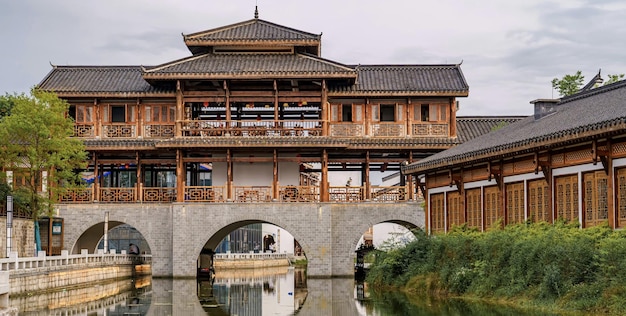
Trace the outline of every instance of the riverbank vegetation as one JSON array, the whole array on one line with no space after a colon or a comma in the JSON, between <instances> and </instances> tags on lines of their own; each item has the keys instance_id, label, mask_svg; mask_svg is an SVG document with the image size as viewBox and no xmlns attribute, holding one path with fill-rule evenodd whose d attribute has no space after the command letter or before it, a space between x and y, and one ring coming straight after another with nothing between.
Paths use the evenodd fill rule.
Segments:
<instances>
[{"instance_id":1,"label":"riverbank vegetation","mask_svg":"<svg viewBox=\"0 0 626 316\"><path fill-rule=\"evenodd\" d=\"M420 230L416 231L416 240L401 248L377 253L375 261L368 272L367 281L375 288L400 288L411 293L432 297L457 297L537 308L618 314L626 314L626 231L613 231L607 225L583 229L560 222L553 225L546 223L511 225L502 229L480 232L464 227L457 227L447 234L430 236Z\"/></svg>"}]
</instances>

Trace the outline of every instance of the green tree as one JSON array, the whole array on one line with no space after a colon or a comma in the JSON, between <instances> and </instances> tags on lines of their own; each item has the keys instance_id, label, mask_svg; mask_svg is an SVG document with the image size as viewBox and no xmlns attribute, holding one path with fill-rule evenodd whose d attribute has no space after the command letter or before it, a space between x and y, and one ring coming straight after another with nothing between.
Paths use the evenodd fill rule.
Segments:
<instances>
[{"instance_id":1,"label":"green tree","mask_svg":"<svg viewBox=\"0 0 626 316\"><path fill-rule=\"evenodd\" d=\"M68 103L58 98L55 94L34 89L28 94L6 95L0 98L0 104L10 104L10 114L0 119L0 165L24 178L25 185L15 189L11 192L15 197L16 207L20 207L31 216L35 225L35 239L37 243L37 251L41 250L38 226L38 219L43 216L51 216L56 198L61 191L79 183L79 176L75 171L85 167L87 154L83 142L76 138L72 138L74 125L72 120L67 114L69 107ZM49 188L50 192L42 193L42 184ZM44 171L48 173L46 177L42 176Z\"/></svg>"},{"instance_id":2,"label":"green tree","mask_svg":"<svg viewBox=\"0 0 626 316\"><path fill-rule=\"evenodd\" d=\"M623 74L610 74L606 76L609 78L607 81L605 81L603 85L605 85L610 84L621 80L626 76Z\"/></svg>"},{"instance_id":3,"label":"green tree","mask_svg":"<svg viewBox=\"0 0 626 316\"><path fill-rule=\"evenodd\" d=\"M562 79L554 78L552 81L552 87L558 91L561 96L566 96L574 94L578 92L583 85L584 77L579 69L574 75L565 75Z\"/></svg>"},{"instance_id":4,"label":"green tree","mask_svg":"<svg viewBox=\"0 0 626 316\"><path fill-rule=\"evenodd\" d=\"M0 119L10 114L14 104L14 97L8 94L7 93L4 97L0 97Z\"/></svg>"}]
</instances>

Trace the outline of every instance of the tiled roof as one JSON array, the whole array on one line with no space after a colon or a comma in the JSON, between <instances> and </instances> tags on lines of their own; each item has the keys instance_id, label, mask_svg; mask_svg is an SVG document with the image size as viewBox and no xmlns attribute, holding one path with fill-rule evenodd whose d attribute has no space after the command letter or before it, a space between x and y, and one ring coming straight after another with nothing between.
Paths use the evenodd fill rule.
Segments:
<instances>
[{"instance_id":1,"label":"tiled roof","mask_svg":"<svg viewBox=\"0 0 626 316\"><path fill-rule=\"evenodd\" d=\"M456 145L456 140L447 138L404 138L398 139L394 138L386 139L382 138L376 139L321 137L280 137L276 136L245 137L235 136L229 137L223 136L206 138L196 137L188 137L148 140L130 139L85 139L84 142L88 150L103 149L118 149L139 148L146 149L192 147L218 147L227 148L235 146L242 147L320 147L352 149L358 150L367 149L387 149L391 148L402 149L413 149L417 148L430 149L438 151Z\"/></svg>"},{"instance_id":2,"label":"tiled roof","mask_svg":"<svg viewBox=\"0 0 626 316\"><path fill-rule=\"evenodd\" d=\"M624 133L626 129L626 81L619 82L577 94L563 99L556 105L554 113L536 120L531 116L487 134L470 140L462 144L407 166L403 170L408 173L423 173L432 170L482 158L512 156L519 153L528 152L535 148L545 148L574 142L584 136L605 135L613 133Z\"/></svg>"},{"instance_id":3,"label":"tiled roof","mask_svg":"<svg viewBox=\"0 0 626 316\"><path fill-rule=\"evenodd\" d=\"M257 42L271 40L271 41L282 40L302 40L319 41L321 36L314 34L297 30L259 19L250 20L217 28L185 35L184 36L185 42L194 41L199 41L206 42L213 41L218 43L224 41L244 40Z\"/></svg>"},{"instance_id":4,"label":"tiled roof","mask_svg":"<svg viewBox=\"0 0 626 316\"><path fill-rule=\"evenodd\" d=\"M142 77L142 71L140 66L54 66L53 68L37 87L42 89L59 93L131 93L139 94L156 93L171 93L172 91L163 90L150 85Z\"/></svg>"},{"instance_id":5,"label":"tiled roof","mask_svg":"<svg viewBox=\"0 0 626 316\"><path fill-rule=\"evenodd\" d=\"M169 78L180 76L185 78L197 76L205 78L206 77L233 78L241 75L269 77L294 76L300 77L305 76L311 76L322 77L336 75L343 77L356 77L356 72L347 66L311 55L299 54L206 54L190 57L154 67L145 69L144 78L159 78L165 76Z\"/></svg>"},{"instance_id":6,"label":"tiled roof","mask_svg":"<svg viewBox=\"0 0 626 316\"><path fill-rule=\"evenodd\" d=\"M516 122L526 117L527 116L466 116L468 117L461 116L457 116L457 134L459 142L462 143L474 138L484 135L494 130Z\"/></svg>"},{"instance_id":7,"label":"tiled roof","mask_svg":"<svg viewBox=\"0 0 626 316\"><path fill-rule=\"evenodd\" d=\"M357 83L355 85L338 87L332 87L329 92L333 94L350 94L362 92L424 92L435 93L440 92L453 93L467 96L469 87L464 77L459 65L454 65L360 65L355 67L358 73Z\"/></svg>"}]
</instances>

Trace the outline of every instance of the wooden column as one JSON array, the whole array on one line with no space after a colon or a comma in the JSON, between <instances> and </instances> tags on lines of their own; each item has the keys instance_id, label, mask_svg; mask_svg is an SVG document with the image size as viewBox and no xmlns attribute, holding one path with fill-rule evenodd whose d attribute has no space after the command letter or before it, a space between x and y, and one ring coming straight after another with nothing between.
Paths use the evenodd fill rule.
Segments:
<instances>
[{"instance_id":1,"label":"wooden column","mask_svg":"<svg viewBox=\"0 0 626 316\"><path fill-rule=\"evenodd\" d=\"M277 81L275 80L273 81L274 91L274 127L277 128L279 127L278 120L279 122L279 110L278 112L279 107L278 92Z\"/></svg>"},{"instance_id":2,"label":"wooden column","mask_svg":"<svg viewBox=\"0 0 626 316\"><path fill-rule=\"evenodd\" d=\"M365 101L364 107L365 109L363 126L364 128L364 135L372 135L370 125L371 127L372 119L372 111L370 102L369 98L366 98ZM378 106L378 111L380 111L380 103Z\"/></svg>"},{"instance_id":3,"label":"wooden column","mask_svg":"<svg viewBox=\"0 0 626 316\"><path fill-rule=\"evenodd\" d=\"M232 154L230 149L227 149L226 153L227 173L227 181L226 185L227 187L227 191L226 193L227 199L231 199L232 197L233 174L233 169Z\"/></svg>"},{"instance_id":4,"label":"wooden column","mask_svg":"<svg viewBox=\"0 0 626 316\"><path fill-rule=\"evenodd\" d=\"M413 117L409 114L411 114L412 101L411 98L407 98L406 113L406 135L412 135L412 128Z\"/></svg>"},{"instance_id":5,"label":"wooden column","mask_svg":"<svg viewBox=\"0 0 626 316\"><path fill-rule=\"evenodd\" d=\"M322 153L321 166L322 168L320 192L320 201L323 202L327 202L329 201L329 197L328 170L328 154L325 148Z\"/></svg>"},{"instance_id":6,"label":"wooden column","mask_svg":"<svg viewBox=\"0 0 626 316\"><path fill-rule=\"evenodd\" d=\"M226 80L224 80L223 83L223 88L225 92L225 103L226 115L227 127L230 127L231 114L230 99L230 94L228 86ZM229 131L231 130L227 129L226 132L231 132Z\"/></svg>"},{"instance_id":7,"label":"wooden column","mask_svg":"<svg viewBox=\"0 0 626 316\"><path fill-rule=\"evenodd\" d=\"M365 187L365 197L364 195L365 200L370 200L371 196L371 192L370 173L370 152L366 150L365 169L365 175L364 179Z\"/></svg>"},{"instance_id":8,"label":"wooden column","mask_svg":"<svg viewBox=\"0 0 626 316\"><path fill-rule=\"evenodd\" d=\"M184 166L183 158L183 154L181 149L176 149L176 175L177 177L176 182L177 202L184 202L185 190L185 178L186 174Z\"/></svg>"},{"instance_id":9,"label":"wooden column","mask_svg":"<svg viewBox=\"0 0 626 316\"><path fill-rule=\"evenodd\" d=\"M615 206L615 200L614 196L616 191L614 186L615 186L614 170L612 160L612 146L611 139L607 139L606 148L606 169L608 170L607 177L607 199L608 221L610 226L614 229L618 227L618 218L619 218L617 210Z\"/></svg>"},{"instance_id":10,"label":"wooden column","mask_svg":"<svg viewBox=\"0 0 626 316\"><path fill-rule=\"evenodd\" d=\"M180 80L177 80L176 85L176 121L177 123L175 129L175 136L177 137L181 137L182 135L182 120L184 120L184 105L182 89Z\"/></svg>"},{"instance_id":11,"label":"wooden column","mask_svg":"<svg viewBox=\"0 0 626 316\"><path fill-rule=\"evenodd\" d=\"M136 107L137 119L136 123L137 129L137 136L142 137L143 137L144 132L143 127L144 125L143 110L141 107L141 102L139 98L137 98L136 103Z\"/></svg>"},{"instance_id":12,"label":"wooden column","mask_svg":"<svg viewBox=\"0 0 626 316\"><path fill-rule=\"evenodd\" d=\"M94 114L95 116L94 121L95 119L94 126L94 135L98 137L102 136L101 133L102 127L101 112L103 110L99 107L97 99L94 99Z\"/></svg>"},{"instance_id":13,"label":"wooden column","mask_svg":"<svg viewBox=\"0 0 626 316\"><path fill-rule=\"evenodd\" d=\"M92 201L99 201L99 189L100 185L99 180L100 182L99 173L99 168L97 156L97 152L93 152L94 168L94 179L92 189L93 189L92 194Z\"/></svg>"},{"instance_id":14,"label":"wooden column","mask_svg":"<svg viewBox=\"0 0 626 316\"><path fill-rule=\"evenodd\" d=\"M136 184L137 190L137 194L136 199L139 201L143 201L143 189L142 168L142 164L139 152L137 150L135 159L137 168L136 174L137 180L137 186Z\"/></svg>"},{"instance_id":15,"label":"wooden column","mask_svg":"<svg viewBox=\"0 0 626 316\"><path fill-rule=\"evenodd\" d=\"M278 199L279 197L279 190L278 169L278 162L277 151L275 148L273 151L273 182L272 186L273 190L272 197L274 199Z\"/></svg>"},{"instance_id":16,"label":"wooden column","mask_svg":"<svg viewBox=\"0 0 626 316\"><path fill-rule=\"evenodd\" d=\"M328 125L329 119L329 115L330 111L329 106L330 108L330 104L328 101L326 81L324 78L322 81L321 105L322 109L321 113L322 127L322 136L328 136L329 134L329 123Z\"/></svg>"},{"instance_id":17,"label":"wooden column","mask_svg":"<svg viewBox=\"0 0 626 316\"><path fill-rule=\"evenodd\" d=\"M408 175L407 177L406 175L408 182L407 186L407 191L409 195L407 200L413 200L414 195L415 197L414 190L416 189L414 186L414 181L419 181L419 180L416 174L415 177ZM408 164L409 162L409 164L413 162L413 156L412 151L409 151Z\"/></svg>"},{"instance_id":18,"label":"wooden column","mask_svg":"<svg viewBox=\"0 0 626 316\"><path fill-rule=\"evenodd\" d=\"M449 126L450 137L456 137L457 135L456 122L456 102L455 98L451 98L450 105Z\"/></svg>"}]
</instances>

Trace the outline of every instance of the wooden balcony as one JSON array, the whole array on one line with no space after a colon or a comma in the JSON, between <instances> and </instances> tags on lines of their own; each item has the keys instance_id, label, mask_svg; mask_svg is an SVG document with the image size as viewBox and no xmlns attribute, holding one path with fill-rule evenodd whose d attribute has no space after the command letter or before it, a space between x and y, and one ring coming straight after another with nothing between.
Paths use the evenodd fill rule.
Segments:
<instances>
[{"instance_id":1,"label":"wooden balcony","mask_svg":"<svg viewBox=\"0 0 626 316\"><path fill-rule=\"evenodd\" d=\"M183 188L185 202L218 202L255 203L276 202L297 203L320 202L322 194L318 186L279 186L276 191L277 197L274 196L275 189L271 186L233 186L231 192L232 196L228 196L227 186L187 186ZM157 187L144 187L139 190L135 188L99 188L99 201L94 195L93 188L80 188L70 189L58 196L59 203L74 204L98 202L103 203L129 203L133 202L154 203L169 203L177 201L177 188ZM345 203L372 202L384 203L403 202L409 199L406 186L391 186L387 187L375 186L371 188L369 194L370 198L366 199L366 190L364 186L352 187L329 187L329 201Z\"/></svg>"}]
</instances>

